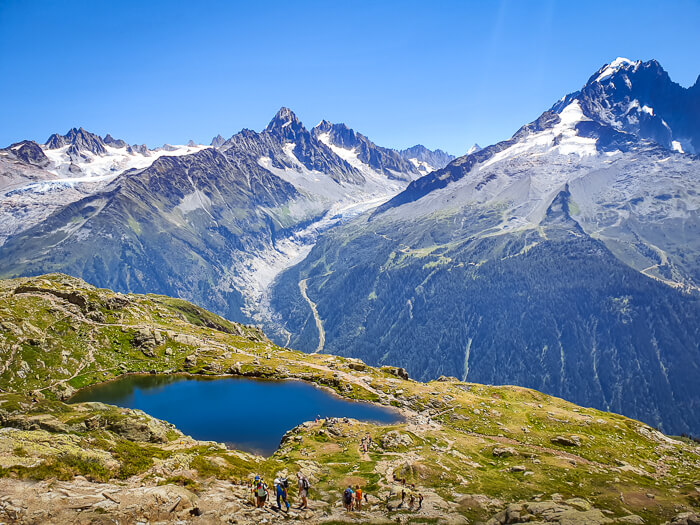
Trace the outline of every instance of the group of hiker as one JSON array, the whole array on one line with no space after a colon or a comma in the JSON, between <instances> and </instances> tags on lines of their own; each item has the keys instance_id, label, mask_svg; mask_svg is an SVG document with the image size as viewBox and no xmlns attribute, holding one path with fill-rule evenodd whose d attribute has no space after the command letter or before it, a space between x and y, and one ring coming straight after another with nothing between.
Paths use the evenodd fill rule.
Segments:
<instances>
[{"instance_id":1,"label":"group of hiker","mask_svg":"<svg viewBox=\"0 0 700 525\"><path fill-rule=\"evenodd\" d=\"M348 487L344 490L343 495L343 502L344 506L348 512L353 511L360 511L362 508L363 498L363 494L362 490L358 484L353 491L352 485L348 485ZM365 501L367 501L367 497L368 496L364 495Z\"/></svg>"},{"instance_id":2,"label":"group of hiker","mask_svg":"<svg viewBox=\"0 0 700 525\"><path fill-rule=\"evenodd\" d=\"M364 503L368 503L368 497L357 483L354 488L350 483L342 494L343 507L349 512L361 511ZM401 503L395 508L399 509L407 505L408 510L421 510L424 498L421 492L417 492L414 483L407 487L406 479L393 479L402 484L401 495ZM274 479L273 484L277 510L281 511L284 506L288 513L291 507L288 497L289 479L280 476ZM251 490L256 508L264 508L270 494L268 486L260 476L255 476ZM300 501L297 510L308 509L308 498L310 486L308 478L298 471L297 480L298 492ZM270 505L275 508L274 502Z\"/></svg>"},{"instance_id":3,"label":"group of hiker","mask_svg":"<svg viewBox=\"0 0 700 525\"><path fill-rule=\"evenodd\" d=\"M408 493L404 487L401 492L401 502L397 508L402 508L406 502L407 497L408 499L408 509L413 511L417 501L418 505L414 510L421 510L424 498L421 492L416 492L415 488L415 484L411 484ZM405 478L402 482L405 488Z\"/></svg>"},{"instance_id":4,"label":"group of hiker","mask_svg":"<svg viewBox=\"0 0 700 525\"><path fill-rule=\"evenodd\" d=\"M281 511L283 502L287 512L290 510L290 504L288 500L288 494L289 482L287 478L279 477L273 481L274 492L276 497L277 510ZM260 476L255 476L251 489L254 501L257 508L264 508L269 495L268 486ZM308 479L300 472L297 475L297 482L300 502L297 510L308 509L308 492L310 487Z\"/></svg>"},{"instance_id":5,"label":"group of hiker","mask_svg":"<svg viewBox=\"0 0 700 525\"><path fill-rule=\"evenodd\" d=\"M368 434L367 436L363 437L360 444L360 448L363 453L367 453L369 449L373 442L372 437Z\"/></svg>"}]
</instances>

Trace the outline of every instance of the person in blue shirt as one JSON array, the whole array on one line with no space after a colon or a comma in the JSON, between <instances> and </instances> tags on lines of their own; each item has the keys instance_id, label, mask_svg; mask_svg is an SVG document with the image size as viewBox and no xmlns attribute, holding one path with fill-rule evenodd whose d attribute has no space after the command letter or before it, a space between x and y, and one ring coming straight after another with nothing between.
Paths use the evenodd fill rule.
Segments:
<instances>
[{"instance_id":1,"label":"person in blue shirt","mask_svg":"<svg viewBox=\"0 0 700 525\"><path fill-rule=\"evenodd\" d=\"M276 489L276 494L277 504L278 510L281 510L281 501L285 502L287 512L289 511L290 505L287 499L287 480L284 478L276 478L274 482Z\"/></svg>"},{"instance_id":2,"label":"person in blue shirt","mask_svg":"<svg viewBox=\"0 0 700 525\"><path fill-rule=\"evenodd\" d=\"M353 500L354 492L352 489L351 485L348 485L343 494L343 502L345 507L348 512L352 511Z\"/></svg>"}]
</instances>

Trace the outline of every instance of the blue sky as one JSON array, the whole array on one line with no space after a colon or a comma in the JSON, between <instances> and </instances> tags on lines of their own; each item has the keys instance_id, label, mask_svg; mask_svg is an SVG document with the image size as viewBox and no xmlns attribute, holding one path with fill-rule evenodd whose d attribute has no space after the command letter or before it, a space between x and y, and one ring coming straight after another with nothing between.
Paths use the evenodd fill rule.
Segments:
<instances>
[{"instance_id":1,"label":"blue sky","mask_svg":"<svg viewBox=\"0 0 700 525\"><path fill-rule=\"evenodd\" d=\"M618 56L647 60L656 57L674 80L686 87L694 83L700 73L700 1L480 1L265 2L53 1L0 0L0 146L26 138L44 142L52 132L65 132L73 125L154 147L163 143L208 142L219 132L227 138L242 128L262 129L282 105L292 108L309 128L322 119L345 123L385 146L401 148L420 143L461 155L476 141L483 146L509 137L519 126L534 119L564 94L578 89L596 69Z\"/></svg>"}]
</instances>

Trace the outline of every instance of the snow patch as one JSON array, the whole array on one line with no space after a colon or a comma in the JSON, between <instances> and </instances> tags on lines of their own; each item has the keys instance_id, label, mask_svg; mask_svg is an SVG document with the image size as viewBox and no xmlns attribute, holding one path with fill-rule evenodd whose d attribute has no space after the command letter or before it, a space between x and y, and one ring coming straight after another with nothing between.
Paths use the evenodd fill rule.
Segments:
<instances>
[{"instance_id":1,"label":"snow patch","mask_svg":"<svg viewBox=\"0 0 700 525\"><path fill-rule=\"evenodd\" d=\"M435 168L426 162L420 160L416 158L410 158L409 161L417 168L421 175L425 175L435 170Z\"/></svg>"},{"instance_id":2,"label":"snow patch","mask_svg":"<svg viewBox=\"0 0 700 525\"><path fill-rule=\"evenodd\" d=\"M596 82L600 82L611 76L619 71L620 69L629 67L630 66L635 66L634 71L636 71L636 68L640 66L641 61L634 62L626 58L618 57L612 62L603 68L595 80Z\"/></svg>"},{"instance_id":3,"label":"snow patch","mask_svg":"<svg viewBox=\"0 0 700 525\"><path fill-rule=\"evenodd\" d=\"M52 164L46 170L59 178L39 185L29 185L37 191L45 191L52 184L72 184L90 181L102 181L111 179L129 169L142 169L148 167L157 159L162 156L178 156L191 154L210 147L202 145L190 146L175 146L150 150L145 154L138 152L129 153L126 148L116 148L105 144L106 155L98 155L87 151L81 153L80 159L72 160L66 151L71 147L67 145L56 149L49 149L44 146L42 148Z\"/></svg>"},{"instance_id":4,"label":"snow patch","mask_svg":"<svg viewBox=\"0 0 700 525\"><path fill-rule=\"evenodd\" d=\"M591 120L584 115L578 100L574 100L559 113L560 122L550 128L526 137L521 141L494 155L481 165L482 169L501 161L519 156L525 153L533 154L542 153L552 150L563 155L570 155L574 154L583 157L597 154L596 143L597 139L578 136L575 127L579 122Z\"/></svg>"}]
</instances>

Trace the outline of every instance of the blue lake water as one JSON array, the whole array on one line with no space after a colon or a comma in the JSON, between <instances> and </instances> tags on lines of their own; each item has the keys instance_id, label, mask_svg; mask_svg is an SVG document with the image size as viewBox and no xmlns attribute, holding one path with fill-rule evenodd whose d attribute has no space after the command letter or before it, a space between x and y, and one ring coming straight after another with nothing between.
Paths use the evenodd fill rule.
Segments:
<instances>
[{"instance_id":1,"label":"blue lake water","mask_svg":"<svg viewBox=\"0 0 700 525\"><path fill-rule=\"evenodd\" d=\"M306 382L290 380L286 381L264 380L231 377L221 378L210 378L175 375L129 375L117 380L84 389L71 398L70 403L97 401L122 407L140 409L154 417L173 423L179 430L197 439L222 442L233 448L268 455L276 450L284 433L302 422L313 420L317 417L347 417L365 421L387 424L403 420L395 410L367 403L346 400Z\"/></svg>"}]
</instances>

